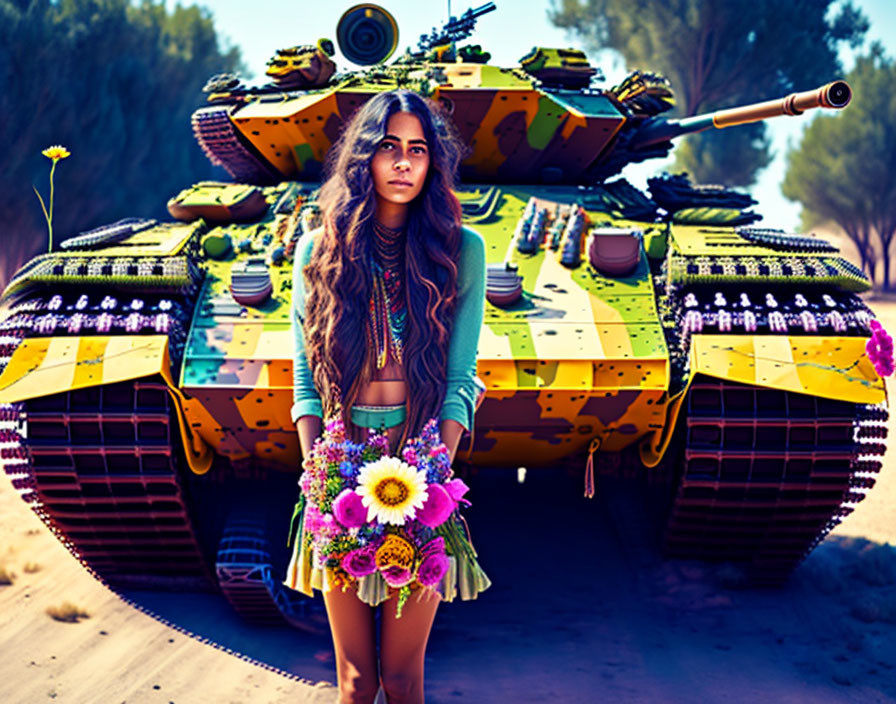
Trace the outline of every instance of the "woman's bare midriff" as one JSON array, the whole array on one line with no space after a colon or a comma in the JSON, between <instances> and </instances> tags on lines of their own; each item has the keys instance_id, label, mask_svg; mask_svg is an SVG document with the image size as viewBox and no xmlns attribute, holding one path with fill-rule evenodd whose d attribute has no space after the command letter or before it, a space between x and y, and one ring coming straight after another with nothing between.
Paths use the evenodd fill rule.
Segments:
<instances>
[{"instance_id":1,"label":"woman's bare midriff","mask_svg":"<svg viewBox=\"0 0 896 704\"><path fill-rule=\"evenodd\" d=\"M373 380L360 390L356 403L364 405L397 405L406 402L406 384L402 366L396 362L390 354L384 367L376 371Z\"/></svg>"},{"instance_id":2,"label":"woman's bare midriff","mask_svg":"<svg viewBox=\"0 0 896 704\"><path fill-rule=\"evenodd\" d=\"M359 405L369 405L380 406L397 405L407 402L407 387L402 368L390 355L384 368L376 371L374 379L365 386L361 388L355 403ZM395 454L398 450L397 444L405 423L387 429L387 437L391 454ZM353 425L352 440L358 442L368 434L368 430Z\"/></svg>"}]
</instances>

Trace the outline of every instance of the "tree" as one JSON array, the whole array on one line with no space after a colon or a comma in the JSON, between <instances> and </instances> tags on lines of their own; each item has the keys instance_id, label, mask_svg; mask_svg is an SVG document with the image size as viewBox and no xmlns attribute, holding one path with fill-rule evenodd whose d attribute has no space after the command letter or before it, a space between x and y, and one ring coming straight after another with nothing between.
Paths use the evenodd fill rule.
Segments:
<instances>
[{"instance_id":1,"label":"tree","mask_svg":"<svg viewBox=\"0 0 896 704\"><path fill-rule=\"evenodd\" d=\"M166 11L164 3L144 0L137 6L126 0L0 0L0 116L0 140L5 163L0 175L0 290L11 274L31 256L47 249L47 232L31 184L46 188L47 164L40 150L61 142L73 154L56 173L55 243L76 233L129 216L168 218L164 203L183 187L216 174L192 136L190 114L205 101L201 89L211 74L242 69L238 49L220 49L209 11L190 6Z\"/></svg>"},{"instance_id":2,"label":"tree","mask_svg":"<svg viewBox=\"0 0 896 704\"><path fill-rule=\"evenodd\" d=\"M829 9L837 0L643 0L552 0L551 22L576 34L589 50L614 49L622 55L628 67L658 71L668 77L678 98L677 114L685 117L730 106L784 96L792 91L812 89L839 76L841 69L836 50L843 41L858 47L868 27L867 19L847 1L828 19ZM757 171L769 163L769 144L764 124L749 128L739 127L740 135L729 134L727 130L711 131L687 137L676 151L677 167L689 172L699 181L746 187L755 182Z\"/></svg>"},{"instance_id":3,"label":"tree","mask_svg":"<svg viewBox=\"0 0 896 704\"><path fill-rule=\"evenodd\" d=\"M861 57L846 78L853 90L853 100L841 116L817 116L806 130L799 145L788 152L786 175L781 189L785 197L802 203L804 225L810 226L825 221L835 221L858 247L864 269L873 279L877 256L883 261L883 289L890 289L890 267L891 245L896 234L896 173L893 168L896 158L896 100L892 88L896 83L896 62L885 55L881 46L875 43L867 56Z\"/></svg>"}]
</instances>

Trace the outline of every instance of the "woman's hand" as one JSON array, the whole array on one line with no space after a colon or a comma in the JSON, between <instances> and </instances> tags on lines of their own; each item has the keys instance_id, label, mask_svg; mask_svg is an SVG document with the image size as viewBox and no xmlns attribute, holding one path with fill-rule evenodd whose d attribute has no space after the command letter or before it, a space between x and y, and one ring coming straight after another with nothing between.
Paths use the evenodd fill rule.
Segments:
<instances>
[{"instance_id":1,"label":"woman's hand","mask_svg":"<svg viewBox=\"0 0 896 704\"><path fill-rule=\"evenodd\" d=\"M314 415L306 415L300 417L296 423L296 427L300 442L300 447L303 460L309 456L315 439L321 435L322 425L321 418Z\"/></svg>"},{"instance_id":2,"label":"woman's hand","mask_svg":"<svg viewBox=\"0 0 896 704\"><path fill-rule=\"evenodd\" d=\"M451 463L453 463L459 441L465 429L463 425L452 419L446 419L441 422L440 427L440 431L441 439L448 449Z\"/></svg>"}]
</instances>

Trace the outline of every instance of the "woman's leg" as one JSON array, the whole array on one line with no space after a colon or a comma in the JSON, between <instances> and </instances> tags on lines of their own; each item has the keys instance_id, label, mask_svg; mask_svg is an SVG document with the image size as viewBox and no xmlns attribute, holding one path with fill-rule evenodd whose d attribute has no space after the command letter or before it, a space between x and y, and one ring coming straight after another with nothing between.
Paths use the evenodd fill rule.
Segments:
<instances>
[{"instance_id":1,"label":"woman's leg","mask_svg":"<svg viewBox=\"0 0 896 704\"><path fill-rule=\"evenodd\" d=\"M429 635L441 597L437 594L427 591L418 603L418 593L412 593L404 605L401 618L396 619L397 594L383 603L381 630L381 680L388 704L422 704L424 700L424 656Z\"/></svg>"},{"instance_id":2,"label":"woman's leg","mask_svg":"<svg viewBox=\"0 0 896 704\"><path fill-rule=\"evenodd\" d=\"M374 612L372 607L359 600L355 592L349 589L344 593L340 587L335 587L330 591L323 594L334 644L339 692L339 704L372 704L379 689L377 669L376 634Z\"/></svg>"}]
</instances>

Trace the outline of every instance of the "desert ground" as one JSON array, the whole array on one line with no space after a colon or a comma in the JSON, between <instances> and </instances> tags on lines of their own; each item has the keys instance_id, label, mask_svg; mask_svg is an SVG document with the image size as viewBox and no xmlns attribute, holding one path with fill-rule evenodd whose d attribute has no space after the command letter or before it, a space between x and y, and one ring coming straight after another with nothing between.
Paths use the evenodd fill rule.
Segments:
<instances>
[{"instance_id":1,"label":"desert ground","mask_svg":"<svg viewBox=\"0 0 896 704\"><path fill-rule=\"evenodd\" d=\"M774 589L740 589L723 566L662 559L633 486L599 477L595 499L582 498L582 474L531 470L521 485L513 468L480 471L469 480L473 505L466 512L482 564L495 584L476 601L442 604L430 639L426 664L427 702L896 702L896 451L889 452L874 490L795 571L785 587ZM127 593L142 609L133 607L91 577L20 499L5 475L0 478L0 565L11 583L0 587L0 701L7 703L50 701L144 704L334 702L336 697L332 644L326 631L316 635L288 627L251 627L239 620L222 598L207 594ZM869 300L887 330L896 331L896 301L877 297ZM73 623L54 620L45 612L68 602L89 614ZM241 655L291 673L291 678L246 661Z\"/></svg>"}]
</instances>

